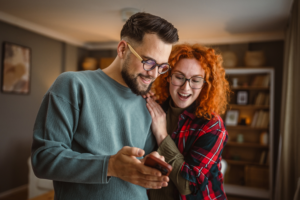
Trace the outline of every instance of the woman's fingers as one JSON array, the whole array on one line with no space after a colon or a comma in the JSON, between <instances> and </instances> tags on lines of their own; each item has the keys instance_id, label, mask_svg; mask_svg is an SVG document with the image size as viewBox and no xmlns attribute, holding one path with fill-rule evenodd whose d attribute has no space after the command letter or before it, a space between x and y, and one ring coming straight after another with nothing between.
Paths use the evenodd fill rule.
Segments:
<instances>
[{"instance_id":1,"label":"woman's fingers","mask_svg":"<svg viewBox=\"0 0 300 200\"><path fill-rule=\"evenodd\" d=\"M160 105L157 103L151 98L147 99L147 101L151 106L153 110L157 115L161 115L165 113L164 112Z\"/></svg>"},{"instance_id":2,"label":"woman's fingers","mask_svg":"<svg viewBox=\"0 0 300 200\"><path fill-rule=\"evenodd\" d=\"M147 102L151 108L154 114L155 115L159 114L159 112L157 108L157 106L158 105L160 107L157 103L157 105L156 106L156 102L154 102L150 97L149 99L148 97Z\"/></svg>"},{"instance_id":3,"label":"woman's fingers","mask_svg":"<svg viewBox=\"0 0 300 200\"><path fill-rule=\"evenodd\" d=\"M155 117L155 113L152 107L148 102L146 105L150 114L153 120Z\"/></svg>"}]
</instances>

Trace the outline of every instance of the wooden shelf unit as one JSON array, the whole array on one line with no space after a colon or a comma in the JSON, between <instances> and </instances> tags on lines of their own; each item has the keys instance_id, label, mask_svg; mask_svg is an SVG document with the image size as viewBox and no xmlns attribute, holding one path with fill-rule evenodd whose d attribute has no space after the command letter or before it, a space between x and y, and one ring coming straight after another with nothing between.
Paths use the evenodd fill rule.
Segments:
<instances>
[{"instance_id":1,"label":"wooden shelf unit","mask_svg":"<svg viewBox=\"0 0 300 200\"><path fill-rule=\"evenodd\" d=\"M230 165L244 165L242 166L247 165L252 165L264 167L268 167L270 165L265 164L261 164L254 162L247 161L243 161L237 160L239 161L235 160L228 160L227 158L226 162Z\"/></svg>"},{"instance_id":2,"label":"wooden shelf unit","mask_svg":"<svg viewBox=\"0 0 300 200\"><path fill-rule=\"evenodd\" d=\"M227 79L235 77L240 77L250 81L252 77L259 75L270 75L270 80L269 87L251 86L250 82L245 86L231 87L233 93L240 90L246 90L250 93L256 94L262 92L269 94L270 100L268 105L254 105L253 101L249 100L250 101L248 105L238 105L235 103L231 103L228 107L228 109L236 110L245 115L251 115L252 119L255 112L261 110L269 112L269 123L268 128L253 127L249 123L248 125L226 126L229 136L229 140L224 149L223 158L226 160L229 167L224 178L224 186L226 193L234 195L271 199L273 198L273 184L274 180L273 173L274 168L273 163L273 136L274 118L273 120L274 112L274 69L270 67L252 68L241 67L239 68L225 68ZM250 167L256 167L268 171L268 189L263 189L256 187L247 186L246 180L242 178L244 177L246 172L245 168ZM269 153L269 160L268 164L259 164L259 157L263 150ZM268 145L261 145L259 142L260 133L265 131L268 131ZM243 135L246 140L242 143L238 143L236 139L239 134ZM239 155L237 160L227 157L231 152L235 152ZM253 137L252 142L248 139ZM253 153L252 158L249 154ZM238 177L231 177L236 175Z\"/></svg>"},{"instance_id":3,"label":"wooden shelf unit","mask_svg":"<svg viewBox=\"0 0 300 200\"><path fill-rule=\"evenodd\" d=\"M229 104L229 108L234 109L269 109L269 106L261 105L250 105L252 104L248 105L241 105L233 104Z\"/></svg>"},{"instance_id":4,"label":"wooden shelf unit","mask_svg":"<svg viewBox=\"0 0 300 200\"><path fill-rule=\"evenodd\" d=\"M233 130L248 131L267 131L270 129L266 128L253 127L249 126L239 125L237 126L226 126L226 129L229 130Z\"/></svg>"},{"instance_id":5,"label":"wooden shelf unit","mask_svg":"<svg viewBox=\"0 0 300 200\"><path fill-rule=\"evenodd\" d=\"M237 87L231 87L232 92L233 91L238 90L269 90L270 88L269 87L265 87L253 86L241 86Z\"/></svg>"},{"instance_id":6,"label":"wooden shelf unit","mask_svg":"<svg viewBox=\"0 0 300 200\"><path fill-rule=\"evenodd\" d=\"M255 143L243 143L233 142L229 142L225 145L228 146L232 146L244 148L244 147L253 148L257 148L268 149L269 147L268 145L264 145Z\"/></svg>"}]
</instances>

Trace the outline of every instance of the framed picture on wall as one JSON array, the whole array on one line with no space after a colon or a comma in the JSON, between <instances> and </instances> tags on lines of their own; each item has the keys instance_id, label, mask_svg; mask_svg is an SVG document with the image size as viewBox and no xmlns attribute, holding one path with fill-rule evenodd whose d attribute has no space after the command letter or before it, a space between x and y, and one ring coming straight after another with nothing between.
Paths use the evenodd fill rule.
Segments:
<instances>
[{"instance_id":1,"label":"framed picture on wall","mask_svg":"<svg viewBox=\"0 0 300 200\"><path fill-rule=\"evenodd\" d=\"M249 94L248 91L237 91L236 95L237 97L236 102L238 103L236 104L243 105L247 105L248 103L249 98Z\"/></svg>"},{"instance_id":2,"label":"framed picture on wall","mask_svg":"<svg viewBox=\"0 0 300 200\"><path fill-rule=\"evenodd\" d=\"M28 94L29 94L30 90L30 79L31 57L31 49L20 45L7 42L3 42L3 50L2 63L1 61L2 67L2 72L1 91L4 93Z\"/></svg>"},{"instance_id":3,"label":"framed picture on wall","mask_svg":"<svg viewBox=\"0 0 300 200\"><path fill-rule=\"evenodd\" d=\"M237 110L228 110L226 114L225 123L228 126L234 126L238 125L239 111Z\"/></svg>"}]
</instances>

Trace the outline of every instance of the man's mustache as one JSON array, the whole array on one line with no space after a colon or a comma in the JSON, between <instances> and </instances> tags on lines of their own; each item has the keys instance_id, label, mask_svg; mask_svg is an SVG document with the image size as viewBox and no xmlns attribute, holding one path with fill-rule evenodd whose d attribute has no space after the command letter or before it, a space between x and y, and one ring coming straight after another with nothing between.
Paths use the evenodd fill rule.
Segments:
<instances>
[{"instance_id":1,"label":"man's mustache","mask_svg":"<svg viewBox=\"0 0 300 200\"><path fill-rule=\"evenodd\" d=\"M151 76L147 76L140 74L137 75L147 79L151 79L152 81L152 83L155 79Z\"/></svg>"}]
</instances>

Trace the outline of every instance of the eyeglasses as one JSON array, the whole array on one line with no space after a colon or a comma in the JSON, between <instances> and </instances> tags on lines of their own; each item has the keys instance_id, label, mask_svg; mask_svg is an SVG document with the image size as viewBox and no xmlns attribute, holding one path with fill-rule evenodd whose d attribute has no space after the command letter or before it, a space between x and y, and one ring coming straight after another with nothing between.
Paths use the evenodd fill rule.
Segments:
<instances>
[{"instance_id":1,"label":"eyeglasses","mask_svg":"<svg viewBox=\"0 0 300 200\"><path fill-rule=\"evenodd\" d=\"M200 89L204 86L203 85L205 82L204 78L203 78L199 76L194 76L189 79L186 78L183 74L177 73L173 73L171 76L171 83L175 86L182 86L184 85L186 81L188 81L191 88L194 89Z\"/></svg>"},{"instance_id":2,"label":"eyeglasses","mask_svg":"<svg viewBox=\"0 0 300 200\"><path fill-rule=\"evenodd\" d=\"M149 71L153 70L157 65L158 69L158 73L160 74L163 74L167 72L168 70L169 72L170 67L171 66L167 63L160 64L160 65L156 63L156 61L151 59L145 60L143 60L139 54L133 49L129 43L127 43L128 46L131 52L143 63L143 67L145 71Z\"/></svg>"}]
</instances>

